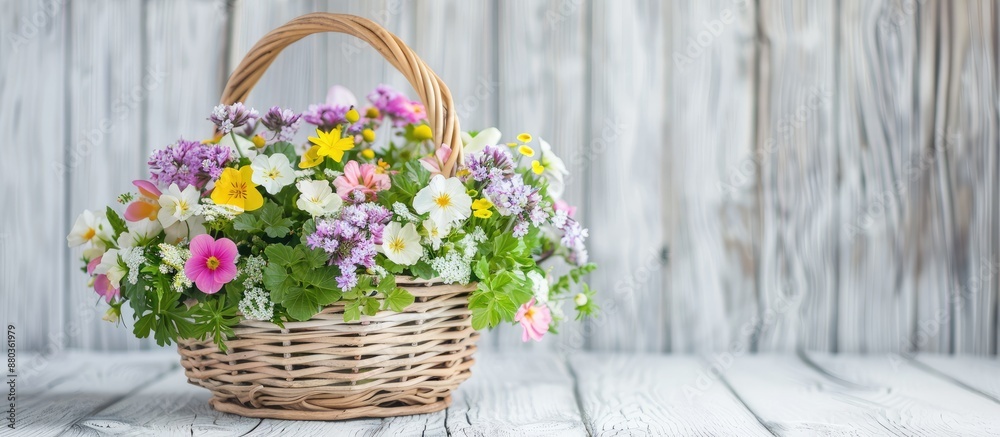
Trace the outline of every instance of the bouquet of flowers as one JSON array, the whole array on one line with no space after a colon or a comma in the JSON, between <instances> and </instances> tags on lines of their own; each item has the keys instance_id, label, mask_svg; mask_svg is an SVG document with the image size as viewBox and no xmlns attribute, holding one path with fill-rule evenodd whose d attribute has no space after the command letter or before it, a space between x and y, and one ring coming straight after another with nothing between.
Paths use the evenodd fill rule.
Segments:
<instances>
[{"instance_id":1,"label":"bouquet of flowers","mask_svg":"<svg viewBox=\"0 0 1000 437\"><path fill-rule=\"evenodd\" d=\"M490 328L507 321L522 325L524 341L539 340L565 318L561 304L571 304L578 319L595 314L593 291L580 279L592 269L584 243L589 232L574 218L575 208L560 199L567 169L545 141L524 133L505 143L496 128L463 134L464 160L454 172L445 168L453 150L434 144L422 104L384 85L367 95L368 104L361 107L352 93L341 87L332 88L325 103L310 106L303 114L273 106L263 115L240 103L216 106L209 118L219 134L203 141L180 140L149 157L150 179L133 181L137 192L121 194L122 214L109 206L104 212L83 211L67 238L70 246L84 246L82 260L92 288L110 307L104 319L119 322L123 304L134 310L134 334L143 339L152 333L160 346L182 339L210 339L223 349L234 328L243 318L281 323L308 320L328 305L342 301L345 321L358 320L381 311L403 311L415 298L395 283L395 274L462 284L478 283L468 302L474 329ZM560 256L571 266L557 277L540 262ZM295 145L296 132L305 123L316 130L307 143Z\"/></svg>"}]
</instances>

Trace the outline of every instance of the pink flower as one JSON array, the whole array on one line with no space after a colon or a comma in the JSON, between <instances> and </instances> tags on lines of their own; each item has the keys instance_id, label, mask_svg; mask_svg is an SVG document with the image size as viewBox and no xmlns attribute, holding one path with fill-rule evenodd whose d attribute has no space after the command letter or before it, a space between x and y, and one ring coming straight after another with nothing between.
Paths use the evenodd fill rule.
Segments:
<instances>
[{"instance_id":1,"label":"pink flower","mask_svg":"<svg viewBox=\"0 0 1000 437\"><path fill-rule=\"evenodd\" d=\"M374 199L376 192L388 189L391 185L389 175L381 172L379 168L373 164L366 164L360 165L355 161L349 161L345 167L344 174L336 178L334 182L338 195L345 200L350 200L351 193L356 190L360 190L369 199Z\"/></svg>"},{"instance_id":2,"label":"pink flower","mask_svg":"<svg viewBox=\"0 0 1000 437\"><path fill-rule=\"evenodd\" d=\"M207 294L213 294L219 291L223 285L234 279L237 275L237 269L235 263L238 253L235 243L227 238L216 240L208 234L201 234L192 239L190 245L191 256L185 264L184 270L187 277L195 283L198 289Z\"/></svg>"},{"instance_id":3,"label":"pink flower","mask_svg":"<svg viewBox=\"0 0 1000 437\"><path fill-rule=\"evenodd\" d=\"M447 162L451 155L452 151L450 147L451 146L443 145L436 150L434 155L425 157L419 160L421 165L426 169L431 172L431 177L442 173L442 166Z\"/></svg>"},{"instance_id":4,"label":"pink flower","mask_svg":"<svg viewBox=\"0 0 1000 437\"><path fill-rule=\"evenodd\" d=\"M549 308L543 305L535 306L535 298L532 299L521 307L516 314L514 321L519 322L523 328L522 339L523 342L528 342L530 338L536 341L540 341L549 328L552 318Z\"/></svg>"},{"instance_id":5,"label":"pink flower","mask_svg":"<svg viewBox=\"0 0 1000 437\"><path fill-rule=\"evenodd\" d=\"M577 208L571 205L564 200L560 199L555 202L554 207L555 211L565 211L568 217L573 218L575 214Z\"/></svg>"},{"instance_id":6,"label":"pink flower","mask_svg":"<svg viewBox=\"0 0 1000 437\"><path fill-rule=\"evenodd\" d=\"M104 297L107 303L120 296L120 289L112 287L109 280L105 274L95 276L93 285L96 293ZM101 262L103 256L99 256L91 260L87 265L87 273L93 275L95 269Z\"/></svg>"},{"instance_id":7,"label":"pink flower","mask_svg":"<svg viewBox=\"0 0 1000 437\"><path fill-rule=\"evenodd\" d=\"M138 189L140 196L137 200L133 201L127 208L124 215L126 220L134 222L143 220L147 218L153 221L157 221L157 215L160 208L158 200L162 193L152 182L141 180L136 180L132 182Z\"/></svg>"}]
</instances>

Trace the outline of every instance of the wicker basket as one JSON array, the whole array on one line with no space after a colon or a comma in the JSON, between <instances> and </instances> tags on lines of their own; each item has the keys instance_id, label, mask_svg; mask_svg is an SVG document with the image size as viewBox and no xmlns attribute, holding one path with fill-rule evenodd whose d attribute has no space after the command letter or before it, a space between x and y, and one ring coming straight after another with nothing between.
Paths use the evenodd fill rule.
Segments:
<instances>
[{"instance_id":1,"label":"wicker basket","mask_svg":"<svg viewBox=\"0 0 1000 437\"><path fill-rule=\"evenodd\" d=\"M309 321L285 323L284 329L269 322L244 320L235 328L235 337L227 341L229 352L223 353L210 341L182 340L177 347L189 382L209 389L214 394L210 402L215 409L244 416L298 420L335 420L362 417L383 417L434 412L448 407L451 392L470 375L478 332L472 329L468 299L476 285L448 285L399 276L395 283L415 295L415 302L402 313L386 311L352 322L343 322L343 303L328 306ZM368 19L347 15L316 13L297 18L267 34L253 47L228 80L221 102L227 104L242 100L284 47L308 35L320 32L338 32L356 36L371 45L407 78L425 105L436 144L449 145L454 152L442 170L450 175L461 158L462 143L450 93L444 83L398 38Z\"/></svg>"}]
</instances>

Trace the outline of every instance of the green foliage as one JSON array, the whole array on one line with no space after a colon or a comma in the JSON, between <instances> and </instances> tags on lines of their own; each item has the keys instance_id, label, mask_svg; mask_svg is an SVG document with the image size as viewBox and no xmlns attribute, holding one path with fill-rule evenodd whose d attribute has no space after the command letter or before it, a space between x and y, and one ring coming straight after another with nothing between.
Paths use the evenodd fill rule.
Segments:
<instances>
[{"instance_id":1,"label":"green foliage","mask_svg":"<svg viewBox=\"0 0 1000 437\"><path fill-rule=\"evenodd\" d=\"M493 328L502 321L512 322L519 306L531 298L531 288L522 272L502 270L487 274L483 270L487 264L484 258L480 258L475 267L479 274L484 274L485 278L480 280L476 289L470 298L469 306L472 312L472 324L474 329Z\"/></svg>"},{"instance_id":2,"label":"green foliage","mask_svg":"<svg viewBox=\"0 0 1000 437\"><path fill-rule=\"evenodd\" d=\"M288 157L290 163L296 168L300 159L295 151L295 146L288 142L278 142L268 146L265 150L265 153L269 156L277 154L282 154Z\"/></svg>"},{"instance_id":3,"label":"green foliage","mask_svg":"<svg viewBox=\"0 0 1000 437\"><path fill-rule=\"evenodd\" d=\"M122 233L127 231L126 223L122 217L113 209L109 206L106 211L106 215L109 222L115 235L119 235Z\"/></svg>"},{"instance_id":4,"label":"green foliage","mask_svg":"<svg viewBox=\"0 0 1000 437\"><path fill-rule=\"evenodd\" d=\"M342 293L334 279L339 273L336 267L326 265L328 257L323 251L309 248L301 244L293 247L282 244L274 244L266 247L264 253L268 263L263 272L263 281L265 288L269 290L272 301L282 306L291 318L301 321L308 320L326 306L341 299Z\"/></svg>"},{"instance_id":5,"label":"green foliage","mask_svg":"<svg viewBox=\"0 0 1000 437\"><path fill-rule=\"evenodd\" d=\"M192 308L192 314L196 329L196 338L203 339L210 337L223 353L227 350L225 339L234 335L233 329L240 321L238 314L238 300L234 301L228 298L216 299L203 302Z\"/></svg>"},{"instance_id":6,"label":"green foliage","mask_svg":"<svg viewBox=\"0 0 1000 437\"><path fill-rule=\"evenodd\" d=\"M418 161L411 161L406 163L399 172L391 176L391 188L385 192L379 193L380 198L385 200L379 203L390 206L397 201L407 205L412 204L412 200L420 189L427 186L430 179L430 172L426 169L422 167Z\"/></svg>"},{"instance_id":7,"label":"green foliage","mask_svg":"<svg viewBox=\"0 0 1000 437\"><path fill-rule=\"evenodd\" d=\"M344 321L360 320L361 315L373 316L380 310L390 310L398 312L402 311L408 306L414 302L414 296L404 289L395 286L395 276L387 276L375 282L376 277L367 275L359 278L357 287L343 294L343 299L346 303Z\"/></svg>"},{"instance_id":8,"label":"green foliage","mask_svg":"<svg viewBox=\"0 0 1000 437\"><path fill-rule=\"evenodd\" d=\"M239 214L233 221L233 228L238 231L244 231L253 234L262 232L272 239L284 237L288 235L295 222L290 218L284 217L282 208L273 202L265 202L264 206L255 211Z\"/></svg>"}]
</instances>

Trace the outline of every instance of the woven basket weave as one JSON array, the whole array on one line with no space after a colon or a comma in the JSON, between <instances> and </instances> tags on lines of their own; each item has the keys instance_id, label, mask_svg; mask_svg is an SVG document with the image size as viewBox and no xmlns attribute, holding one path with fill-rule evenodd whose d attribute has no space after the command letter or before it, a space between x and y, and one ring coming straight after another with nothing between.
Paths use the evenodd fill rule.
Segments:
<instances>
[{"instance_id":1,"label":"woven basket weave","mask_svg":"<svg viewBox=\"0 0 1000 437\"><path fill-rule=\"evenodd\" d=\"M478 333L472 329L468 299L476 285L447 285L397 275L396 284L414 294L416 302L400 313L386 311L351 322L343 322L343 303L328 306L309 321L284 323L284 329L269 322L243 320L235 329L235 337L227 340L228 352L222 353L211 341L181 340L177 346L189 382L209 389L214 394L210 402L215 409L244 416L298 420L335 420L362 417L383 417L434 412L448 407L452 390L469 377ZM449 145L454 152L442 170L451 175L461 158L462 147L451 95L444 83L399 39L370 20L348 15L316 13L299 17L265 35L246 56L229 79L221 102L225 104L242 101L283 48L308 35L320 32L337 32L356 36L371 45L407 78L425 105L436 145Z\"/></svg>"}]
</instances>

